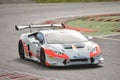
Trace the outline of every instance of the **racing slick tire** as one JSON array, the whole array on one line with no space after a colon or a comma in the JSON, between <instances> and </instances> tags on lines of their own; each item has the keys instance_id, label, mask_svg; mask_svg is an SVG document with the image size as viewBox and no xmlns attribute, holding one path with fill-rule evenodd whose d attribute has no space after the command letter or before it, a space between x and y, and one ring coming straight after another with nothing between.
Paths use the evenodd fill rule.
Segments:
<instances>
[{"instance_id":1,"label":"racing slick tire","mask_svg":"<svg viewBox=\"0 0 120 80\"><path fill-rule=\"evenodd\" d=\"M25 59L24 50L23 46L22 41L19 41L18 46L19 55L20 59Z\"/></svg>"},{"instance_id":2,"label":"racing slick tire","mask_svg":"<svg viewBox=\"0 0 120 80\"><path fill-rule=\"evenodd\" d=\"M46 64L46 59L45 54L43 49L41 47L40 55L40 59L41 65L45 67L46 66L45 62Z\"/></svg>"}]
</instances>

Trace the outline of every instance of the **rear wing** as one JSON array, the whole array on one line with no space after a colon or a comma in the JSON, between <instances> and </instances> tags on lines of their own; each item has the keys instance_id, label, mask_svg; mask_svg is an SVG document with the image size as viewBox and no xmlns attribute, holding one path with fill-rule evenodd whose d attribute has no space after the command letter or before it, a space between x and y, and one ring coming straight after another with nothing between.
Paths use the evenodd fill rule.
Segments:
<instances>
[{"instance_id":1,"label":"rear wing","mask_svg":"<svg viewBox=\"0 0 120 80\"><path fill-rule=\"evenodd\" d=\"M33 25L23 26L19 26L15 25L15 28L17 31L25 29L30 29L30 32L32 32L32 28L39 28L37 29L43 28L41 29L48 28L54 29L59 28L65 28L65 26L62 22L61 24L49 24L37 25Z\"/></svg>"}]
</instances>

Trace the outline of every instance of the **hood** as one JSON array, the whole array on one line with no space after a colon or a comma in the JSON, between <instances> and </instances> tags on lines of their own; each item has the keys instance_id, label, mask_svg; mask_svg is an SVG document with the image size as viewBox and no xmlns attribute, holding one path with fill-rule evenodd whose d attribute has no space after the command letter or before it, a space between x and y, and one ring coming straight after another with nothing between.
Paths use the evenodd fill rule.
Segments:
<instances>
[{"instance_id":1,"label":"hood","mask_svg":"<svg viewBox=\"0 0 120 80\"><path fill-rule=\"evenodd\" d=\"M78 43L68 44L48 44L47 47L48 48L55 51L66 54L69 58L73 59L76 58L88 58L90 54L90 53L97 45L97 44L91 41L87 41L87 42Z\"/></svg>"}]
</instances>

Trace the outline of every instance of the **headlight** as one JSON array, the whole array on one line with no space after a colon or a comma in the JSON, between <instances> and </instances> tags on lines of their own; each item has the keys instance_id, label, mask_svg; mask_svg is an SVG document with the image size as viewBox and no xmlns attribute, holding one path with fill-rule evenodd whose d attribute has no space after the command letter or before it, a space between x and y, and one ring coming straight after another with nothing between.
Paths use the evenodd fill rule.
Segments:
<instances>
[{"instance_id":1,"label":"headlight","mask_svg":"<svg viewBox=\"0 0 120 80\"><path fill-rule=\"evenodd\" d=\"M101 54L101 50L99 46L97 46L91 51L90 56L91 57L93 57L98 55Z\"/></svg>"},{"instance_id":2,"label":"headlight","mask_svg":"<svg viewBox=\"0 0 120 80\"><path fill-rule=\"evenodd\" d=\"M49 49L53 51L54 53L59 54L63 54L64 53L64 49L60 49L52 46L51 45Z\"/></svg>"},{"instance_id":3,"label":"headlight","mask_svg":"<svg viewBox=\"0 0 120 80\"><path fill-rule=\"evenodd\" d=\"M95 47L92 51L92 53L96 53L97 51L97 47Z\"/></svg>"},{"instance_id":4,"label":"headlight","mask_svg":"<svg viewBox=\"0 0 120 80\"><path fill-rule=\"evenodd\" d=\"M55 53L59 54L63 54L64 52L64 50L58 51L59 50L54 50Z\"/></svg>"}]
</instances>

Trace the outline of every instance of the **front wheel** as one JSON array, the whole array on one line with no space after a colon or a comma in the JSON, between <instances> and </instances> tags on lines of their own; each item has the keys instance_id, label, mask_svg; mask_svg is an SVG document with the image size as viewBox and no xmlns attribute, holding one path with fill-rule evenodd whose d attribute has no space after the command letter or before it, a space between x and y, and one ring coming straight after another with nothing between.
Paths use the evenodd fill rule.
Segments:
<instances>
[{"instance_id":1,"label":"front wheel","mask_svg":"<svg viewBox=\"0 0 120 80\"><path fill-rule=\"evenodd\" d=\"M47 66L44 64L46 63L46 59L45 54L43 49L41 49L40 56L40 61L43 66Z\"/></svg>"},{"instance_id":2,"label":"front wheel","mask_svg":"<svg viewBox=\"0 0 120 80\"><path fill-rule=\"evenodd\" d=\"M21 59L25 59L24 50L22 42L23 41L19 41L18 46L19 55Z\"/></svg>"}]
</instances>

